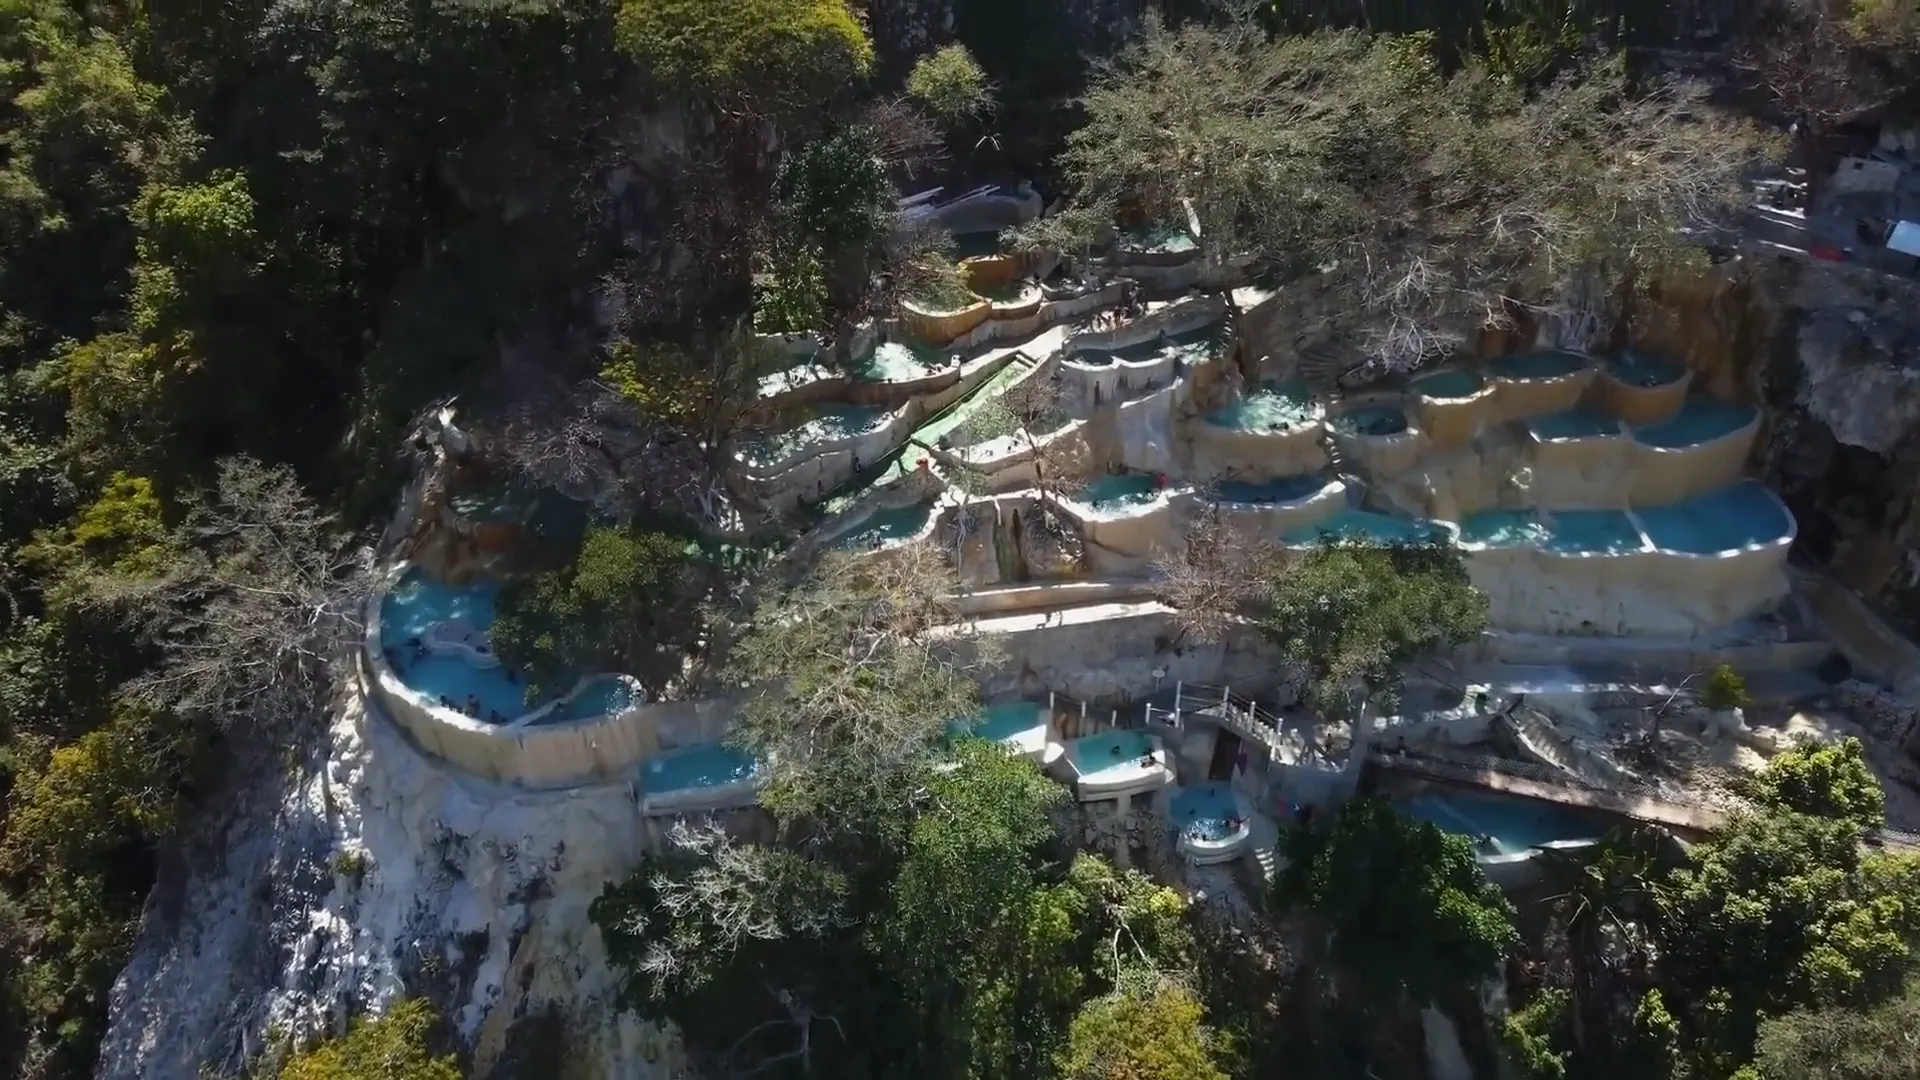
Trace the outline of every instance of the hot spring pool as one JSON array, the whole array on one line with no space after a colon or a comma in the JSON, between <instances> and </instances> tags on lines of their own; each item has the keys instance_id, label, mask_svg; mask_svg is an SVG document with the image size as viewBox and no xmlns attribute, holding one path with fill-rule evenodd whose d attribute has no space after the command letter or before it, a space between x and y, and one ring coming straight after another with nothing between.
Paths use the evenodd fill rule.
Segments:
<instances>
[{"instance_id":1,"label":"hot spring pool","mask_svg":"<svg viewBox=\"0 0 1920 1080\"><path fill-rule=\"evenodd\" d=\"M934 508L932 503L915 503L899 507L880 509L869 514L850 530L834 540L832 545L835 549L856 551L881 547L891 542L911 538L920 534L931 518Z\"/></svg>"},{"instance_id":2,"label":"hot spring pool","mask_svg":"<svg viewBox=\"0 0 1920 1080\"><path fill-rule=\"evenodd\" d=\"M1644 545L1639 531L1625 512L1613 510L1571 510L1566 511L1542 512L1541 517L1548 531L1547 547L1555 551L1573 554L1615 554L1644 550Z\"/></svg>"},{"instance_id":3,"label":"hot spring pool","mask_svg":"<svg viewBox=\"0 0 1920 1080\"><path fill-rule=\"evenodd\" d=\"M1305 425L1313 419L1309 392L1304 384L1289 382L1262 385L1233 402L1206 414L1206 423L1218 427L1259 432L1286 432Z\"/></svg>"},{"instance_id":4,"label":"hot spring pool","mask_svg":"<svg viewBox=\"0 0 1920 1080\"><path fill-rule=\"evenodd\" d=\"M1535 437L1543 441L1565 440L1611 436L1617 436L1621 431L1618 421L1609 416L1580 409L1575 409L1538 417L1529 421L1529 428Z\"/></svg>"},{"instance_id":5,"label":"hot spring pool","mask_svg":"<svg viewBox=\"0 0 1920 1080\"><path fill-rule=\"evenodd\" d=\"M1298 475L1255 482L1236 480L1221 481L1217 486L1217 496L1220 502L1260 505L1288 503L1317 494L1327 486L1327 481L1316 475Z\"/></svg>"},{"instance_id":6,"label":"hot spring pool","mask_svg":"<svg viewBox=\"0 0 1920 1080\"><path fill-rule=\"evenodd\" d=\"M718 741L671 750L648 759L640 770L644 793L651 794L700 788L722 787L751 780L758 771L757 763L745 753Z\"/></svg>"},{"instance_id":7,"label":"hot spring pool","mask_svg":"<svg viewBox=\"0 0 1920 1080\"><path fill-rule=\"evenodd\" d=\"M1141 507L1154 503L1162 493L1157 478L1146 473L1122 473L1101 476L1087 483L1074 495L1074 501L1101 511L1112 511Z\"/></svg>"},{"instance_id":8,"label":"hot spring pool","mask_svg":"<svg viewBox=\"0 0 1920 1080\"><path fill-rule=\"evenodd\" d=\"M1365 510L1346 508L1319 524L1292 531L1283 538L1283 542L1297 546L1317 544L1323 536L1340 540L1379 544L1438 542L1447 538L1446 530L1434 523L1393 516Z\"/></svg>"},{"instance_id":9,"label":"hot spring pool","mask_svg":"<svg viewBox=\"0 0 1920 1080\"><path fill-rule=\"evenodd\" d=\"M1676 449L1702 444L1737 432L1753 421L1757 414L1753 406L1722 401L1711 397L1695 396L1687 399L1674 417L1666 422L1637 429L1634 438L1644 445L1664 449Z\"/></svg>"},{"instance_id":10,"label":"hot spring pool","mask_svg":"<svg viewBox=\"0 0 1920 1080\"><path fill-rule=\"evenodd\" d=\"M456 588L437 581L417 570L409 570L381 599L380 642L389 665L403 684L434 704L452 703L452 707L465 709L470 702L477 702L480 718L500 722L512 721L527 712L525 687L513 673L497 663L482 666L460 651L435 652L425 647L435 625L457 624L482 641L494 622L500 587L489 581Z\"/></svg>"},{"instance_id":11,"label":"hot spring pool","mask_svg":"<svg viewBox=\"0 0 1920 1080\"><path fill-rule=\"evenodd\" d=\"M1164 767L1166 763L1158 757L1153 737L1143 731L1115 730L1074 740L1070 748L1075 766L1082 780L1098 781L1108 776L1117 776L1149 766L1145 760L1149 754L1155 755L1154 766Z\"/></svg>"},{"instance_id":12,"label":"hot spring pool","mask_svg":"<svg viewBox=\"0 0 1920 1080\"><path fill-rule=\"evenodd\" d=\"M1463 793L1437 792L1411 797L1396 804L1400 812L1450 832L1479 841L1488 837L1491 850L1482 847L1481 855L1518 855L1547 843L1598 839L1606 830L1600 824L1557 804L1536 800Z\"/></svg>"},{"instance_id":13,"label":"hot spring pool","mask_svg":"<svg viewBox=\"0 0 1920 1080\"><path fill-rule=\"evenodd\" d=\"M1488 370L1497 377L1512 380L1542 380L1563 377L1579 371L1586 366L1585 358L1577 354L1559 351L1545 351L1496 357L1488 362Z\"/></svg>"},{"instance_id":14,"label":"hot spring pool","mask_svg":"<svg viewBox=\"0 0 1920 1080\"><path fill-rule=\"evenodd\" d=\"M740 458L755 467L778 464L810 446L847 439L870 432L880 427L889 416L886 410L875 406L837 405L822 405L806 420L790 429L743 440L740 451Z\"/></svg>"},{"instance_id":15,"label":"hot spring pool","mask_svg":"<svg viewBox=\"0 0 1920 1080\"><path fill-rule=\"evenodd\" d=\"M1795 525L1792 516L1772 493L1755 481L1744 481L1727 488L1666 506L1639 509L1635 512L1653 545L1661 550L1704 555L1735 551L1792 537Z\"/></svg>"},{"instance_id":16,"label":"hot spring pool","mask_svg":"<svg viewBox=\"0 0 1920 1080\"><path fill-rule=\"evenodd\" d=\"M1442 371L1416 378L1411 384L1411 388L1416 395L1437 400L1454 400L1471 398L1482 390L1484 384L1479 376L1470 371L1456 369Z\"/></svg>"},{"instance_id":17,"label":"hot spring pool","mask_svg":"<svg viewBox=\"0 0 1920 1080\"><path fill-rule=\"evenodd\" d=\"M1408 431L1408 422L1405 412L1398 407L1381 405L1357 408L1344 412L1333 418L1332 423L1336 430L1346 434L1377 437L1398 435Z\"/></svg>"},{"instance_id":18,"label":"hot spring pool","mask_svg":"<svg viewBox=\"0 0 1920 1080\"><path fill-rule=\"evenodd\" d=\"M1685 376L1687 369L1681 364L1631 351L1604 360L1605 370L1615 379L1630 386L1649 388L1670 385Z\"/></svg>"},{"instance_id":19,"label":"hot spring pool","mask_svg":"<svg viewBox=\"0 0 1920 1080\"><path fill-rule=\"evenodd\" d=\"M939 350L916 343L889 340L875 346L871 352L855 360L851 367L852 374L861 381L873 383L913 381L954 366L953 360Z\"/></svg>"},{"instance_id":20,"label":"hot spring pool","mask_svg":"<svg viewBox=\"0 0 1920 1080\"><path fill-rule=\"evenodd\" d=\"M1541 546L1548 540L1548 531L1530 510L1490 510L1471 515L1460 522L1460 541L1465 544L1479 544L1495 547Z\"/></svg>"},{"instance_id":21,"label":"hot spring pool","mask_svg":"<svg viewBox=\"0 0 1920 1080\"><path fill-rule=\"evenodd\" d=\"M1227 783L1215 781L1177 789L1169 799L1169 818L1182 837L1202 841L1222 841L1232 834L1228 822L1239 817L1237 803L1231 788Z\"/></svg>"},{"instance_id":22,"label":"hot spring pool","mask_svg":"<svg viewBox=\"0 0 1920 1080\"><path fill-rule=\"evenodd\" d=\"M1177 253L1197 250L1197 243L1189 231L1182 225L1170 222L1165 222L1127 230L1122 236L1122 246L1130 250L1146 252Z\"/></svg>"},{"instance_id":23,"label":"hot spring pool","mask_svg":"<svg viewBox=\"0 0 1920 1080\"><path fill-rule=\"evenodd\" d=\"M948 730L956 734L969 733L989 741L1000 742L1017 737L1038 727L1044 727L1047 721L1043 707L1033 702L1017 700L987 705L973 717L949 721Z\"/></svg>"}]
</instances>

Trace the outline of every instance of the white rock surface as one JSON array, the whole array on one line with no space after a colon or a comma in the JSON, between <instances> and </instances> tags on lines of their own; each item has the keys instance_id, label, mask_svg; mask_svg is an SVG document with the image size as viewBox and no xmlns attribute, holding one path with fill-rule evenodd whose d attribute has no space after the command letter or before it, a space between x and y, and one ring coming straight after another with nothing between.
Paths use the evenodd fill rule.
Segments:
<instances>
[{"instance_id":1,"label":"white rock surface","mask_svg":"<svg viewBox=\"0 0 1920 1080\"><path fill-rule=\"evenodd\" d=\"M642 822L624 786L535 795L455 779L414 752L382 717L363 715L356 695L335 714L325 764L288 781L266 775L239 787L239 804L228 825L191 845L186 864L163 872L131 961L113 989L111 1022L97 1075L103 1080L197 1080L203 1064L230 1071L259 1050L269 1031L308 1033L336 1028L351 1010L378 1009L403 996L425 994L446 1002L449 1019L474 1056L473 1076L485 1077L513 1020L555 1003L565 1019L580 1075L643 1079L685 1075L673 1041L616 1012L616 983L586 911L605 883L631 871L641 860Z\"/></svg>"}]
</instances>

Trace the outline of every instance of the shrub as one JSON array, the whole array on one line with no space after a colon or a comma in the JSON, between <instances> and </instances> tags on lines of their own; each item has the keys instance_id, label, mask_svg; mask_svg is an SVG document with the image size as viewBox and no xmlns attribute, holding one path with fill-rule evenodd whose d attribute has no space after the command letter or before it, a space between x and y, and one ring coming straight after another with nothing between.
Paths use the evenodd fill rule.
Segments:
<instances>
[{"instance_id":1,"label":"shrub","mask_svg":"<svg viewBox=\"0 0 1920 1080\"><path fill-rule=\"evenodd\" d=\"M969 51L961 44L951 44L919 59L909 75L906 85L907 92L943 124L956 126L985 114L994 107L994 87Z\"/></svg>"},{"instance_id":2,"label":"shrub","mask_svg":"<svg viewBox=\"0 0 1920 1080\"><path fill-rule=\"evenodd\" d=\"M461 1074L452 1055L436 1057L429 1050L427 1040L435 1021L430 1005L420 998L400 1002L382 1016L356 1019L345 1036L323 1042L288 1059L278 1080L459 1080Z\"/></svg>"},{"instance_id":3,"label":"shrub","mask_svg":"<svg viewBox=\"0 0 1920 1080\"><path fill-rule=\"evenodd\" d=\"M1702 706L1714 710L1724 710L1747 707L1752 701L1742 677L1730 665L1722 664L1714 669L1702 690L1699 699Z\"/></svg>"},{"instance_id":4,"label":"shrub","mask_svg":"<svg viewBox=\"0 0 1920 1080\"><path fill-rule=\"evenodd\" d=\"M864 30L844 0L655 0L622 0L616 18L616 34L621 47L650 69L657 83L667 87L688 86L707 94L756 98L797 108L819 110L822 100L870 70L874 53Z\"/></svg>"}]
</instances>

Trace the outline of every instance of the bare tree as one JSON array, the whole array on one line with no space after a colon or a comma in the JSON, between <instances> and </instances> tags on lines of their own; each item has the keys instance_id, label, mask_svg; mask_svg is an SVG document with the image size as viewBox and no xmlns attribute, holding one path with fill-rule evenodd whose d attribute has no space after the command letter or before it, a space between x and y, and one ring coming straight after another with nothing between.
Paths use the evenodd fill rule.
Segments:
<instances>
[{"instance_id":1,"label":"bare tree","mask_svg":"<svg viewBox=\"0 0 1920 1080\"><path fill-rule=\"evenodd\" d=\"M1189 528L1181 550L1156 550L1152 565L1159 576L1158 591L1167 605L1175 609L1174 621L1184 639L1203 644L1219 642L1244 623L1247 609L1261 594L1280 556L1278 546L1249 530L1235 530L1223 518L1218 501L1208 501Z\"/></svg>"},{"instance_id":2,"label":"bare tree","mask_svg":"<svg viewBox=\"0 0 1920 1080\"><path fill-rule=\"evenodd\" d=\"M320 719L337 664L361 645L373 583L371 547L349 534L309 499L290 470L239 458L221 461L215 488L191 505L183 530L186 546L161 574L148 578L101 581L95 598L130 616L161 655L158 663L128 687L131 696L152 706L200 716L222 726L241 724L270 734L297 730Z\"/></svg>"},{"instance_id":3,"label":"bare tree","mask_svg":"<svg viewBox=\"0 0 1920 1080\"><path fill-rule=\"evenodd\" d=\"M1008 387L993 399L979 404L957 431L955 454L964 461L981 456L973 451L987 444L1004 441L1019 461L1004 467L1029 471L1044 502L1056 496L1061 485L1078 476L1085 465L1084 444L1075 436L1050 437L1071 422L1061 405L1056 382L1032 375ZM969 494L986 490L989 482L984 468L963 469L957 484Z\"/></svg>"}]
</instances>

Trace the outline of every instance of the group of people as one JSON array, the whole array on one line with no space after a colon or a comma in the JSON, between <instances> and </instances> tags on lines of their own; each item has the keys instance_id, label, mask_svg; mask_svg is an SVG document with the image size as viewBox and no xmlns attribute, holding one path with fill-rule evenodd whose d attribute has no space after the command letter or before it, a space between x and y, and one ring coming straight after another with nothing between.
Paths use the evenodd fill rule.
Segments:
<instances>
[{"instance_id":1,"label":"group of people","mask_svg":"<svg viewBox=\"0 0 1920 1080\"><path fill-rule=\"evenodd\" d=\"M497 709L485 709L477 695L469 693L464 701L458 701L446 694L439 695L437 703L440 707L461 713L475 719L483 719L491 723L500 724L505 722L505 718ZM408 638L405 644L406 655L412 663L426 659L430 651L418 636ZM392 646L385 646L382 651L390 668L397 673L402 671L400 650ZM504 672L510 683L517 683L517 678L510 669Z\"/></svg>"}]
</instances>

